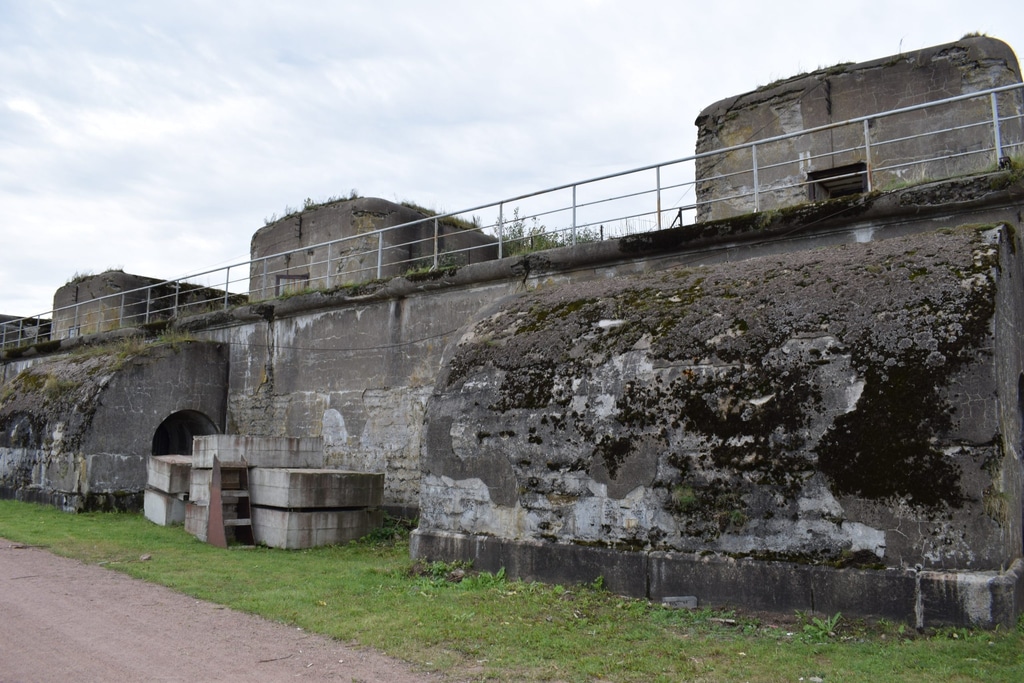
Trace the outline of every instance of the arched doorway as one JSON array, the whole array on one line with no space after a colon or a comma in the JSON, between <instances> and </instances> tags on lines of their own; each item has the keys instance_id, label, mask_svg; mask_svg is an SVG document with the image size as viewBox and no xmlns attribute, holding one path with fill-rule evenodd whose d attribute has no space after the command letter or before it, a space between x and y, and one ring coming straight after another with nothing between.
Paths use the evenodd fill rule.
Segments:
<instances>
[{"instance_id":1,"label":"arched doorway","mask_svg":"<svg viewBox=\"0 0 1024 683\"><path fill-rule=\"evenodd\" d=\"M167 417L158 427L154 435L152 445L152 455L192 455L193 437L218 434L219 430L213 422L205 415L197 411L187 410L174 413Z\"/></svg>"}]
</instances>

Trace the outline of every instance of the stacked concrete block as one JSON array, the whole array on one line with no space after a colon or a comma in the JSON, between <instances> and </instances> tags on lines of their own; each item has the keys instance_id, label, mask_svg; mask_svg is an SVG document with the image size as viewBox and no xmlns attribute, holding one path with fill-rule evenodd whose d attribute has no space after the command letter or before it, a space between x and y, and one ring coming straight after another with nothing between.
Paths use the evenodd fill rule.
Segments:
<instances>
[{"instance_id":1,"label":"stacked concrete block","mask_svg":"<svg viewBox=\"0 0 1024 683\"><path fill-rule=\"evenodd\" d=\"M272 547L295 549L347 542L362 537L382 524L383 474L358 473L324 468L324 447L321 438L267 437L216 435L199 437L194 440L189 493L190 501L185 521L187 531L206 541L213 462L216 457L222 466L222 489L235 488L233 470L224 466L245 463L248 473L248 487L253 533L256 542Z\"/></svg>"},{"instance_id":2,"label":"stacked concrete block","mask_svg":"<svg viewBox=\"0 0 1024 683\"><path fill-rule=\"evenodd\" d=\"M208 540L209 500L201 500L199 501L190 501L186 504L185 519L185 530L199 540L205 542Z\"/></svg>"},{"instance_id":3,"label":"stacked concrete block","mask_svg":"<svg viewBox=\"0 0 1024 683\"><path fill-rule=\"evenodd\" d=\"M364 536L382 524L383 474L349 472L329 469L255 468L249 472L254 534L258 541L272 547L291 548L306 548L321 545L344 543Z\"/></svg>"},{"instance_id":4,"label":"stacked concrete block","mask_svg":"<svg viewBox=\"0 0 1024 683\"><path fill-rule=\"evenodd\" d=\"M144 495L144 513L147 519L163 526L174 524L183 524L186 520L186 504L189 498L192 466L192 457L185 455L150 456L147 466L147 483Z\"/></svg>"}]
</instances>

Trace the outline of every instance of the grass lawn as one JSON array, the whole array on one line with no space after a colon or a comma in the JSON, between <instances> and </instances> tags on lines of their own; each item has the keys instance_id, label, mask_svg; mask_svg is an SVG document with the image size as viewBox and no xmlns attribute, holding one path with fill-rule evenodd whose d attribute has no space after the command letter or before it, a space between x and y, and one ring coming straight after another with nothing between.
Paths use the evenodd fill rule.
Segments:
<instances>
[{"instance_id":1,"label":"grass lawn","mask_svg":"<svg viewBox=\"0 0 1024 683\"><path fill-rule=\"evenodd\" d=\"M929 681L1024 681L1024 619L1012 630L943 629L922 634L895 623L867 624L838 617L811 619L792 614L773 617L704 610L675 610L611 594L599 586L554 586L506 580L502 575L480 574L456 565L416 565L409 559L407 535L396 527L362 542L304 551L240 548L222 550L197 541L180 527L158 527L137 514L64 514L52 508L4 500L0 502L0 537L110 568L195 596L343 640L374 647L426 670L479 680L636 681Z\"/></svg>"}]
</instances>

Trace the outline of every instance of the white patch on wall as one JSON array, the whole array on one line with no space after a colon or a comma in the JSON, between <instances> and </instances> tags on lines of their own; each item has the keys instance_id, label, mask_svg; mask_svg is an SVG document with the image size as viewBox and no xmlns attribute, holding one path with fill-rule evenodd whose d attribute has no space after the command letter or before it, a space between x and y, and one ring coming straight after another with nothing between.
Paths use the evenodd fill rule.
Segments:
<instances>
[{"instance_id":1,"label":"white patch on wall","mask_svg":"<svg viewBox=\"0 0 1024 683\"><path fill-rule=\"evenodd\" d=\"M326 447L343 446L347 444L348 436L344 418L338 410L332 408L324 411L322 425L322 436Z\"/></svg>"},{"instance_id":2,"label":"white patch on wall","mask_svg":"<svg viewBox=\"0 0 1024 683\"><path fill-rule=\"evenodd\" d=\"M992 591L989 584L991 579L983 575L956 575L957 589L961 604L973 623L985 624L992 622Z\"/></svg>"},{"instance_id":3,"label":"white patch on wall","mask_svg":"<svg viewBox=\"0 0 1024 683\"><path fill-rule=\"evenodd\" d=\"M874 228L862 228L864 229L855 230L853 234L855 243L867 243L871 241L875 230Z\"/></svg>"}]
</instances>

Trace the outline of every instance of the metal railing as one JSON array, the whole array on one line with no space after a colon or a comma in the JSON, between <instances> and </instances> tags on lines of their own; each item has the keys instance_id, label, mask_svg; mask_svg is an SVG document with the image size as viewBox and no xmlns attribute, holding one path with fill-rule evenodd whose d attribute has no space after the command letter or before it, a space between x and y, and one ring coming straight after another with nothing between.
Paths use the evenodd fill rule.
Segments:
<instances>
[{"instance_id":1,"label":"metal railing","mask_svg":"<svg viewBox=\"0 0 1024 683\"><path fill-rule=\"evenodd\" d=\"M583 180L361 234L310 245L61 307L33 317L0 319L0 348L18 347L121 327L143 325L206 310L221 310L246 301L253 302L311 290L355 286L370 281L560 246L566 246L782 207L830 196L837 186L854 191L871 191L999 168L1024 152L1024 85L1017 84L852 119ZM811 172L815 168L840 170L823 180Z\"/></svg>"}]
</instances>

